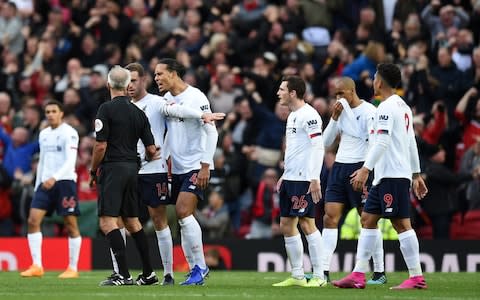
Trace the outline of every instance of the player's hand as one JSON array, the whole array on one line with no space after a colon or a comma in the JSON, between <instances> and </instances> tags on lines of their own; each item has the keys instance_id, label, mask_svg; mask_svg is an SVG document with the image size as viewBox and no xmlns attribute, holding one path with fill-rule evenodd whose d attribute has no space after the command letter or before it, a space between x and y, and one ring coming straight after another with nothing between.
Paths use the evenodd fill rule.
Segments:
<instances>
[{"instance_id":1,"label":"player's hand","mask_svg":"<svg viewBox=\"0 0 480 300\"><path fill-rule=\"evenodd\" d=\"M202 166L197 175L197 177L196 186L203 190L205 190L208 186L210 174L209 165L207 164L202 163Z\"/></svg>"},{"instance_id":2,"label":"player's hand","mask_svg":"<svg viewBox=\"0 0 480 300\"><path fill-rule=\"evenodd\" d=\"M90 173L89 184L90 188L92 188L96 186L97 182L97 171L95 170L91 170Z\"/></svg>"},{"instance_id":3,"label":"player's hand","mask_svg":"<svg viewBox=\"0 0 480 300\"><path fill-rule=\"evenodd\" d=\"M279 192L283 181L283 179L284 178L280 177L277 182L276 187L276 191Z\"/></svg>"},{"instance_id":4,"label":"player's hand","mask_svg":"<svg viewBox=\"0 0 480 300\"><path fill-rule=\"evenodd\" d=\"M52 177L50 178L44 182L42 184L43 189L48 190L49 190L54 186L56 182L55 178Z\"/></svg>"},{"instance_id":5,"label":"player's hand","mask_svg":"<svg viewBox=\"0 0 480 300\"><path fill-rule=\"evenodd\" d=\"M351 183L354 190L358 192L362 192L369 175L369 171L367 168L363 167L354 172L350 177L351 177L350 183Z\"/></svg>"},{"instance_id":6,"label":"player's hand","mask_svg":"<svg viewBox=\"0 0 480 300\"><path fill-rule=\"evenodd\" d=\"M225 118L226 114L224 113L203 113L202 117L201 117L204 122L207 123L213 123L213 122L218 120L222 120Z\"/></svg>"},{"instance_id":7,"label":"player's hand","mask_svg":"<svg viewBox=\"0 0 480 300\"><path fill-rule=\"evenodd\" d=\"M315 204L319 202L322 197L320 181L318 180L312 180L310 183L310 185L307 194L310 193L311 193L312 199Z\"/></svg>"},{"instance_id":8,"label":"player's hand","mask_svg":"<svg viewBox=\"0 0 480 300\"><path fill-rule=\"evenodd\" d=\"M333 105L332 110L332 116L331 116L333 120L337 121L343 110L343 105L338 101Z\"/></svg>"},{"instance_id":9,"label":"player's hand","mask_svg":"<svg viewBox=\"0 0 480 300\"><path fill-rule=\"evenodd\" d=\"M145 160L147 161L151 161L160 159L161 155L161 150L159 146L154 145L150 145L146 147L146 153Z\"/></svg>"},{"instance_id":10,"label":"player's hand","mask_svg":"<svg viewBox=\"0 0 480 300\"><path fill-rule=\"evenodd\" d=\"M417 176L413 179L413 183L412 187L415 194L419 200L423 199L427 194L428 193L428 189L422 177L421 176Z\"/></svg>"}]
</instances>

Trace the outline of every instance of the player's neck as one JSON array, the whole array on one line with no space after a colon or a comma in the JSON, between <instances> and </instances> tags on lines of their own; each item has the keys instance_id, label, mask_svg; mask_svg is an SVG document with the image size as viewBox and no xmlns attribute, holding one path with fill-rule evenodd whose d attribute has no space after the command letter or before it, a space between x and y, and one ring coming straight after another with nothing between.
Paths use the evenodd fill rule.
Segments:
<instances>
[{"instance_id":1,"label":"player's neck","mask_svg":"<svg viewBox=\"0 0 480 300\"><path fill-rule=\"evenodd\" d=\"M143 90L141 94L136 98L133 98L132 96L133 101L136 102L137 102L144 98L147 94L146 90Z\"/></svg>"},{"instance_id":2,"label":"player's neck","mask_svg":"<svg viewBox=\"0 0 480 300\"><path fill-rule=\"evenodd\" d=\"M395 94L394 90L390 89L384 89L386 90L382 90L380 96L381 97L380 101L382 102L389 98L390 97Z\"/></svg>"},{"instance_id":3,"label":"player's neck","mask_svg":"<svg viewBox=\"0 0 480 300\"><path fill-rule=\"evenodd\" d=\"M182 81L179 81L171 88L170 93L174 96L176 96L180 94L186 90L188 86L189 85Z\"/></svg>"},{"instance_id":4,"label":"player's neck","mask_svg":"<svg viewBox=\"0 0 480 300\"><path fill-rule=\"evenodd\" d=\"M295 99L290 103L289 107L291 111L296 111L301 108L305 105L305 101L303 100Z\"/></svg>"},{"instance_id":5,"label":"player's neck","mask_svg":"<svg viewBox=\"0 0 480 300\"><path fill-rule=\"evenodd\" d=\"M55 124L51 124L50 126L53 131L55 129L61 126L59 125L62 125L63 121L59 122L61 123Z\"/></svg>"},{"instance_id":6,"label":"player's neck","mask_svg":"<svg viewBox=\"0 0 480 300\"><path fill-rule=\"evenodd\" d=\"M351 104L350 107L353 108L358 107L362 102L362 100L360 98L356 97L354 97L354 99Z\"/></svg>"}]
</instances>

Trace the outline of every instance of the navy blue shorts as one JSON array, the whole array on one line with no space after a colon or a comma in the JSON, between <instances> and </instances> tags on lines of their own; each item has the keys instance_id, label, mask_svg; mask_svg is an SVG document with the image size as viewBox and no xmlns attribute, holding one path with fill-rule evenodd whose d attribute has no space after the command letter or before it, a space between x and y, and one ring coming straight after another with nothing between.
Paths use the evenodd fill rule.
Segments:
<instances>
[{"instance_id":1,"label":"navy blue shorts","mask_svg":"<svg viewBox=\"0 0 480 300\"><path fill-rule=\"evenodd\" d=\"M362 167L364 163L363 162L353 163L341 163L335 162L329 174L324 200L326 202L335 202L344 204L347 210L351 208L363 207L367 198L369 189L370 189L373 177L373 172L370 172L370 174L363 191L361 192L354 191L350 182L351 176L354 172Z\"/></svg>"},{"instance_id":2,"label":"navy blue shorts","mask_svg":"<svg viewBox=\"0 0 480 300\"><path fill-rule=\"evenodd\" d=\"M154 174L138 174L138 185L139 199L146 205L154 208L163 205L174 204L175 202L171 200L168 191L168 177L167 173L158 173Z\"/></svg>"},{"instance_id":3,"label":"navy blue shorts","mask_svg":"<svg viewBox=\"0 0 480 300\"><path fill-rule=\"evenodd\" d=\"M199 170L194 170L184 174L173 174L172 176L171 199L175 204L180 192L187 192L195 194L199 200L203 200L205 197L205 191L201 189L196 186L196 180Z\"/></svg>"},{"instance_id":4,"label":"navy blue shorts","mask_svg":"<svg viewBox=\"0 0 480 300\"><path fill-rule=\"evenodd\" d=\"M35 208L45 210L47 211L47 216L49 216L55 211L60 216L76 215L76 216L80 215L79 204L78 206L77 188L76 183L72 180L61 180L56 182L52 188L48 190L46 190L40 186L36 190L31 204L31 208Z\"/></svg>"},{"instance_id":5,"label":"navy blue shorts","mask_svg":"<svg viewBox=\"0 0 480 300\"><path fill-rule=\"evenodd\" d=\"M364 207L364 211L371 214L380 215L385 218L410 218L410 180L403 178L383 178L378 185L375 185L370 189L366 203Z\"/></svg>"},{"instance_id":6,"label":"navy blue shorts","mask_svg":"<svg viewBox=\"0 0 480 300\"><path fill-rule=\"evenodd\" d=\"M314 204L310 193L306 194L308 191L311 182L305 181L293 181L283 180L280 189L279 193L281 216L284 217L306 217L315 218L315 204Z\"/></svg>"}]
</instances>

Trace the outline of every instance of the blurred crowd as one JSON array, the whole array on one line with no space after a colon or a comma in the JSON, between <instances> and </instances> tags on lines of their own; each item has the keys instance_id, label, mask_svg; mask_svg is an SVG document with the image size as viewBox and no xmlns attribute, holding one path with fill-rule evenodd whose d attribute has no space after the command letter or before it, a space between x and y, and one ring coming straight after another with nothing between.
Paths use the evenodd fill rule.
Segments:
<instances>
[{"instance_id":1,"label":"blurred crowd","mask_svg":"<svg viewBox=\"0 0 480 300\"><path fill-rule=\"evenodd\" d=\"M431 193L420 203L412 197L416 227L448 228L433 233L435 238L449 238L449 227L453 220L480 209L480 0L214 0L24 0L0 1L0 153L2 160L0 171L0 235L23 235L38 159L38 134L44 124L43 104L54 98L65 104L65 120L77 129L81 138L78 156L78 184L79 198L86 211L95 211L96 192L88 187L88 170L93 142L92 123L99 105L109 99L105 76L112 66L140 62L151 74L160 58L174 57L188 68L184 80L199 88L208 95L213 111L227 113L225 121L217 125L220 135L207 202L197 214L206 236L213 239L232 236L251 238L278 236L279 208L275 185L282 172L285 124L289 110L277 104L276 92L282 75L299 74L307 84L306 100L320 113L325 128L329 120L330 105L335 101L333 83L336 78L347 75L355 80L358 96L377 105L372 86L376 64L387 61L402 65L403 85L397 91L414 110L414 122L424 174ZM329 169L334 161L335 149L327 149L321 185L326 186ZM97 234L85 217L80 217L80 226ZM149 93L158 93L150 75ZM318 221L321 228L322 212L320 208ZM425 237L432 236L426 229Z\"/></svg>"}]
</instances>

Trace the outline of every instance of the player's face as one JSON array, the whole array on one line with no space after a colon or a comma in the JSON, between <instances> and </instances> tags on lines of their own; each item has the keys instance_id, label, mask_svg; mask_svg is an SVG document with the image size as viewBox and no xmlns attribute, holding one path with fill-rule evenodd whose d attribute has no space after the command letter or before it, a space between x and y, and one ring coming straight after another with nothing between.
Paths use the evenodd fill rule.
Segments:
<instances>
[{"instance_id":1,"label":"player's face","mask_svg":"<svg viewBox=\"0 0 480 300\"><path fill-rule=\"evenodd\" d=\"M47 105L45 108L45 113L49 126L55 128L59 126L61 124L63 116L63 113L57 105L51 104L52 105Z\"/></svg>"},{"instance_id":2,"label":"player's face","mask_svg":"<svg viewBox=\"0 0 480 300\"><path fill-rule=\"evenodd\" d=\"M340 98L345 98L349 104L351 104L353 100L353 90L347 89L344 85L343 83L339 82L335 84L335 95L337 100L342 99Z\"/></svg>"},{"instance_id":3,"label":"player's face","mask_svg":"<svg viewBox=\"0 0 480 300\"><path fill-rule=\"evenodd\" d=\"M169 91L172 85L174 77L174 72L170 72L167 68L167 64L157 64L156 68L155 69L155 78L154 78L160 92L163 93Z\"/></svg>"},{"instance_id":4,"label":"player's face","mask_svg":"<svg viewBox=\"0 0 480 300\"><path fill-rule=\"evenodd\" d=\"M139 76L138 72L132 70L131 75L131 81L127 89L128 95L133 98L133 99L138 100L142 93L142 92L145 88L144 80L145 78Z\"/></svg>"},{"instance_id":5,"label":"player's face","mask_svg":"<svg viewBox=\"0 0 480 300\"><path fill-rule=\"evenodd\" d=\"M280 104L284 105L288 105L289 104L291 100L290 93L287 86L287 82L283 80L277 92L277 95L279 99Z\"/></svg>"}]
</instances>

